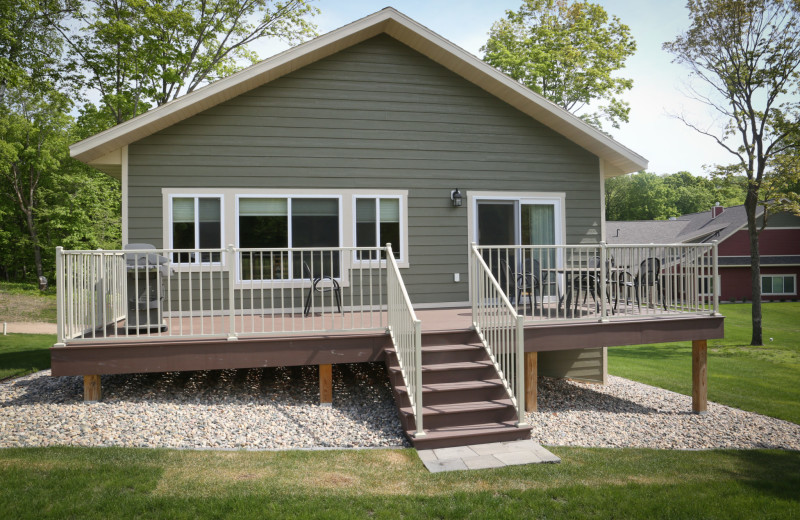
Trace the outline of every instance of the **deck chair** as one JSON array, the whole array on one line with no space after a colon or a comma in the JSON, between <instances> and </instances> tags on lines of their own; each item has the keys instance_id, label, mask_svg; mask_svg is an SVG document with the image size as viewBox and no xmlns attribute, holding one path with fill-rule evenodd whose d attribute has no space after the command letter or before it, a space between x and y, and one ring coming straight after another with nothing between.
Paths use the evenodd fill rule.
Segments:
<instances>
[{"instance_id":1,"label":"deck chair","mask_svg":"<svg viewBox=\"0 0 800 520\"><path fill-rule=\"evenodd\" d=\"M338 312L342 313L341 304L341 289L339 283L331 276L323 276L325 275L314 276L310 267L306 261L303 261L304 277L308 279L311 283L306 297L304 309L304 315L307 317L310 313L313 295L316 292L322 294L333 291ZM320 282L330 281L329 286L320 286ZM323 297L323 306L324 304L324 295Z\"/></svg>"},{"instance_id":2,"label":"deck chair","mask_svg":"<svg viewBox=\"0 0 800 520\"><path fill-rule=\"evenodd\" d=\"M620 278L619 283L620 289L632 289L634 293L637 308L641 311L641 295L644 288L649 294L651 290L656 290L657 299L666 311L666 302L663 297L663 281L661 278L661 262L660 258L650 257L640 263L639 271L635 277L628 274ZM615 312L617 306L615 302Z\"/></svg>"}]
</instances>

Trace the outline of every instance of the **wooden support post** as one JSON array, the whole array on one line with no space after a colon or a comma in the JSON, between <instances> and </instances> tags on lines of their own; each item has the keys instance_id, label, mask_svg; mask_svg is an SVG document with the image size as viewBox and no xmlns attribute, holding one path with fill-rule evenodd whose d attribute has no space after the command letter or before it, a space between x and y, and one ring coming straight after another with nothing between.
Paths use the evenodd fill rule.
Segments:
<instances>
[{"instance_id":1,"label":"wooden support post","mask_svg":"<svg viewBox=\"0 0 800 520\"><path fill-rule=\"evenodd\" d=\"M332 364L321 364L319 367L320 402L320 405L327 406L332 406Z\"/></svg>"},{"instance_id":2,"label":"wooden support post","mask_svg":"<svg viewBox=\"0 0 800 520\"><path fill-rule=\"evenodd\" d=\"M695 413L704 414L707 410L707 340L692 340L692 411Z\"/></svg>"},{"instance_id":3,"label":"wooden support post","mask_svg":"<svg viewBox=\"0 0 800 520\"><path fill-rule=\"evenodd\" d=\"M101 379L100 375L84 375L84 402L97 402L101 400L102 393L101 390Z\"/></svg>"},{"instance_id":4,"label":"wooden support post","mask_svg":"<svg viewBox=\"0 0 800 520\"><path fill-rule=\"evenodd\" d=\"M537 387L538 381L538 352L525 352L525 406L526 412L538 411L538 391Z\"/></svg>"}]
</instances>

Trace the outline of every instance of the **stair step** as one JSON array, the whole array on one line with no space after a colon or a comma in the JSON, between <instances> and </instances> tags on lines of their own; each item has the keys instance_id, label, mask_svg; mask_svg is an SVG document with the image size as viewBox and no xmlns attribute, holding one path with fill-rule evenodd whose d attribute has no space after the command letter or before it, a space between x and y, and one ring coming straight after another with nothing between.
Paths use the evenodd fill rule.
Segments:
<instances>
[{"instance_id":1,"label":"stair step","mask_svg":"<svg viewBox=\"0 0 800 520\"><path fill-rule=\"evenodd\" d=\"M465 344L478 342L481 342L477 334L474 330L465 330L461 331L453 331L441 332L423 333L422 338L422 344L423 348L429 346L445 344Z\"/></svg>"},{"instance_id":2,"label":"stair step","mask_svg":"<svg viewBox=\"0 0 800 520\"><path fill-rule=\"evenodd\" d=\"M423 410L423 426L427 429L434 429L452 426L461 426L492 421L501 422L516 419L516 411L510 399L506 398L490 401L461 402L437 405L424 405ZM405 429L410 430L415 428L413 410L409 407L400 408L401 421Z\"/></svg>"},{"instance_id":3,"label":"stair step","mask_svg":"<svg viewBox=\"0 0 800 520\"><path fill-rule=\"evenodd\" d=\"M422 366L422 381L423 385L464 381L493 379L497 377L497 373L492 362L488 360L483 360L479 361L473 361L450 363L445 363L426 365ZM401 371L399 367L389 365L389 374L392 379L393 386L399 386L404 384Z\"/></svg>"},{"instance_id":4,"label":"stair step","mask_svg":"<svg viewBox=\"0 0 800 520\"><path fill-rule=\"evenodd\" d=\"M484 380L472 380L442 383L427 384L422 386L423 402L427 405L436 405L463 402L500 399L508 397L505 387L500 379L486 379ZM405 385L395 386L395 398L399 406L410 406Z\"/></svg>"},{"instance_id":5,"label":"stair step","mask_svg":"<svg viewBox=\"0 0 800 520\"><path fill-rule=\"evenodd\" d=\"M442 344L422 347L422 357L423 365L436 364L451 362L476 361L483 360L488 358L486 351L481 344Z\"/></svg>"},{"instance_id":6,"label":"stair step","mask_svg":"<svg viewBox=\"0 0 800 520\"><path fill-rule=\"evenodd\" d=\"M486 423L430 429L425 428L425 435L421 437L413 437L413 431L408 431L407 434L415 448L420 450L496 442L503 442L530 438L531 426L518 427L515 421L505 421L497 423Z\"/></svg>"}]
</instances>

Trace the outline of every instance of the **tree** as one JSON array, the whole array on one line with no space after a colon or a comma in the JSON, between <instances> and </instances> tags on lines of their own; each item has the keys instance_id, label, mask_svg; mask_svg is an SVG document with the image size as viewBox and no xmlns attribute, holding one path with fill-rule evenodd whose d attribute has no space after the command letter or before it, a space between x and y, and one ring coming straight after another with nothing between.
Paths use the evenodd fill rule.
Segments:
<instances>
[{"instance_id":1,"label":"tree","mask_svg":"<svg viewBox=\"0 0 800 520\"><path fill-rule=\"evenodd\" d=\"M295 43L315 34L315 26L306 19L319 11L306 0L288 0L281 2L266 0L93 0L74 12L69 23L55 23L87 75L86 87L98 93L101 99L100 106L110 121L117 124L144 112L152 106L166 103L207 83L226 76L241 68L241 60L253 64L258 58L247 46L253 42L266 37L274 37Z\"/></svg>"},{"instance_id":2,"label":"tree","mask_svg":"<svg viewBox=\"0 0 800 520\"><path fill-rule=\"evenodd\" d=\"M600 128L602 119L606 119L617 129L622 122L628 122L629 105L616 97L632 88L632 80L614 77L614 73L624 67L626 59L635 52L636 46L629 29L615 16L610 17L601 6L584 1L571 3L567 0L525 0L518 11L507 10L505 18L493 24L486 45L482 47L485 61L568 111L577 113L596 102L605 103L597 112L578 114L589 123Z\"/></svg>"},{"instance_id":3,"label":"tree","mask_svg":"<svg viewBox=\"0 0 800 520\"><path fill-rule=\"evenodd\" d=\"M697 212L707 211L717 202L724 206L738 205L743 203L746 190L743 176L730 175L725 177L716 176L711 179L701 176L695 176L688 172L683 171L673 174L659 176L649 172L640 172L636 174L617 177L606 180L605 185L606 209L606 219L610 221L625 220L661 220Z\"/></svg>"},{"instance_id":4,"label":"tree","mask_svg":"<svg viewBox=\"0 0 800 520\"><path fill-rule=\"evenodd\" d=\"M68 157L68 133L69 118L67 114L69 103L65 96L52 90L39 92L28 83L7 91L6 97L7 107L3 107L0 117L0 177L1 193L7 197L23 217L27 234L26 241L33 253L36 276L43 276L42 247L37 214L40 208L40 188Z\"/></svg>"},{"instance_id":5,"label":"tree","mask_svg":"<svg viewBox=\"0 0 800 520\"><path fill-rule=\"evenodd\" d=\"M796 102L800 89L800 4L795 0L688 0L691 27L673 41L664 44L664 48L675 56L675 61L688 67L693 78L711 92L705 93L696 88L692 90L693 97L707 105L724 120L725 127L714 130L682 118L687 125L696 131L711 138L735 158L735 165L748 179L745 203L750 241L752 288L752 345L762 345L760 262L758 245L759 237L756 214L763 197L762 189L769 166L776 157L794 146L791 136L796 134L800 118L800 103Z\"/></svg>"}]
</instances>

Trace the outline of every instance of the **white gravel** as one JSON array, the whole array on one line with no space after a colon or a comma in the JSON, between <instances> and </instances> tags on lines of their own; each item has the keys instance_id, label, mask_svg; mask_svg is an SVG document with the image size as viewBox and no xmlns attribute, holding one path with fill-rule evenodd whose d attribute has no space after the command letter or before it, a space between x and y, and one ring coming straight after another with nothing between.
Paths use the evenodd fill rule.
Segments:
<instances>
[{"instance_id":1,"label":"white gravel","mask_svg":"<svg viewBox=\"0 0 800 520\"><path fill-rule=\"evenodd\" d=\"M553 446L628 447L666 449L729 449L773 448L800 450L800 425L710 402L705 415L691 413L691 397L610 375L606 385L589 384L540 377L539 390L539 412L526 414L533 429L532 438L542 444Z\"/></svg>"},{"instance_id":2,"label":"white gravel","mask_svg":"<svg viewBox=\"0 0 800 520\"><path fill-rule=\"evenodd\" d=\"M0 447L65 445L82 446L126 446L201 449L276 449L408 446L399 423L384 368L380 363L334 366L334 400L332 408L318 406L317 367L303 367L102 376L104 394L102 403L82 403L82 377L49 377L49 370L0 383ZM690 414L692 398L612 376L606 386L539 378L539 412L528 415L535 441L551 446L640 447L664 449L773 448L800 450L800 425L711 403L707 415Z\"/></svg>"},{"instance_id":3,"label":"white gravel","mask_svg":"<svg viewBox=\"0 0 800 520\"><path fill-rule=\"evenodd\" d=\"M82 398L82 377L52 377L45 371L0 384L0 447L54 445L156 447L201 449L266 449L407 446L392 399L389 384L382 364L356 364L334 366L333 406L318 406L318 367L300 367L102 376L103 400L98 403L83 403Z\"/></svg>"}]
</instances>

